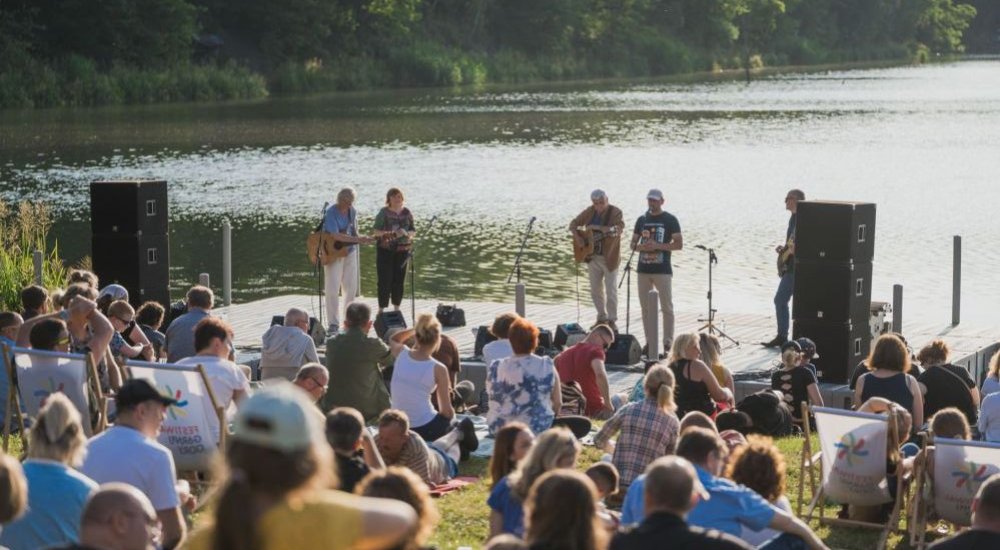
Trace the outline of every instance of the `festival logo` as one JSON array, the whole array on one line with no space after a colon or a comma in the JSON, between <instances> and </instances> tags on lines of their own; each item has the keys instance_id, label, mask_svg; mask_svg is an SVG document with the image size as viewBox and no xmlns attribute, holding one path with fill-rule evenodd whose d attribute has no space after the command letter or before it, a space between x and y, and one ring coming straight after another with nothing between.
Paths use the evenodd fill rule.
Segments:
<instances>
[{"instance_id":1,"label":"festival logo","mask_svg":"<svg viewBox=\"0 0 1000 550\"><path fill-rule=\"evenodd\" d=\"M169 413L172 419L176 420L180 417L187 417L187 411L183 410L188 404L188 400L183 399L183 394L180 389L174 390L168 385L166 386L167 392L167 396L171 397L178 402L168 408Z\"/></svg>"},{"instance_id":2,"label":"festival logo","mask_svg":"<svg viewBox=\"0 0 1000 550\"><path fill-rule=\"evenodd\" d=\"M960 488L965 487L967 492L974 493L978 488L980 484L988 478L988 465L975 463L970 461L966 463L958 470L952 472L952 476L956 479L956 488Z\"/></svg>"},{"instance_id":3,"label":"festival logo","mask_svg":"<svg viewBox=\"0 0 1000 550\"><path fill-rule=\"evenodd\" d=\"M52 377L48 377L48 383L49 389L39 389L34 391L33 395L39 399L39 408L43 407L46 403L48 397L52 394L64 391L64 384L59 382L58 387Z\"/></svg>"},{"instance_id":4,"label":"festival logo","mask_svg":"<svg viewBox=\"0 0 1000 550\"><path fill-rule=\"evenodd\" d=\"M857 439L852 433L848 433L841 438L839 443L835 444L835 448L838 450L837 457L838 460L844 460L846 457L846 462L849 467L854 467L855 457L859 457L863 458L869 456L869 451L864 449L866 442L864 438Z\"/></svg>"}]
</instances>

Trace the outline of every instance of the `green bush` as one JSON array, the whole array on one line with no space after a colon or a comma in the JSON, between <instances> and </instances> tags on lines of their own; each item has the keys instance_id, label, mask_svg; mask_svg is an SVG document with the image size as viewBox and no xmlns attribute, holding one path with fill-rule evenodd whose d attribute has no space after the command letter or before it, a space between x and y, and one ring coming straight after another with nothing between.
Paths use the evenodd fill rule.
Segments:
<instances>
[{"instance_id":1,"label":"green bush","mask_svg":"<svg viewBox=\"0 0 1000 550\"><path fill-rule=\"evenodd\" d=\"M42 285L51 289L61 287L65 282L68 272L58 255L58 244L54 242L50 250L47 244L48 233L52 224L51 212L47 206L38 203L22 202L15 208L0 199L0 303L4 311L17 311L21 310L20 299L21 289L34 283L34 267L33 254L36 249L43 253Z\"/></svg>"}]
</instances>

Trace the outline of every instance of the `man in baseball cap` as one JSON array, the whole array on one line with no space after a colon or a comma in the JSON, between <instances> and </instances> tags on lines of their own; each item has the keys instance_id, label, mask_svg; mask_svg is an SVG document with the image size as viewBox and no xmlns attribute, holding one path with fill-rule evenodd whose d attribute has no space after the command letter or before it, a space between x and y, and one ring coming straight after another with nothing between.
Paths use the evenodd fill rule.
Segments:
<instances>
[{"instance_id":1,"label":"man in baseball cap","mask_svg":"<svg viewBox=\"0 0 1000 550\"><path fill-rule=\"evenodd\" d=\"M638 254L637 276L638 298L641 306L646 344L647 359L656 359L659 349L649 349L649 342L651 338L655 321L648 297L649 292L655 288L659 295L660 312L662 316L662 340L660 344L665 352L669 351L672 344L674 333L674 315L672 299L672 277L671 252L680 250L684 247L679 221L674 215L663 210L664 198L662 191L654 188L647 193L648 211L636 221L631 246Z\"/></svg>"},{"instance_id":2,"label":"man in baseball cap","mask_svg":"<svg viewBox=\"0 0 1000 550\"><path fill-rule=\"evenodd\" d=\"M812 363L812 359L818 358L819 356L815 342L809 338L805 337L801 337L796 340L801 348L802 352L800 360L800 366L804 366L810 370L811 370L814 375L817 375L817 367Z\"/></svg>"}]
</instances>

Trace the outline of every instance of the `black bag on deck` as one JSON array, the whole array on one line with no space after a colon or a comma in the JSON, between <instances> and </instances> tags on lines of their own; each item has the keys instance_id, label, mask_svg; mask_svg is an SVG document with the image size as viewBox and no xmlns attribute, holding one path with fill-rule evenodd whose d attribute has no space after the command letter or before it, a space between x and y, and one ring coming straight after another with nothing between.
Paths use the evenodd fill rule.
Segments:
<instances>
[{"instance_id":1,"label":"black bag on deck","mask_svg":"<svg viewBox=\"0 0 1000 550\"><path fill-rule=\"evenodd\" d=\"M744 412L752 418L753 426L747 430L751 433L757 433L773 437L781 437L791 435L793 431L792 415L787 405L783 402L770 390L763 390L745 397L737 406L737 410Z\"/></svg>"},{"instance_id":2,"label":"black bag on deck","mask_svg":"<svg viewBox=\"0 0 1000 550\"><path fill-rule=\"evenodd\" d=\"M464 310L460 309L455 305L438 304L436 312L436 317L443 327L458 327L465 326L466 322Z\"/></svg>"}]
</instances>

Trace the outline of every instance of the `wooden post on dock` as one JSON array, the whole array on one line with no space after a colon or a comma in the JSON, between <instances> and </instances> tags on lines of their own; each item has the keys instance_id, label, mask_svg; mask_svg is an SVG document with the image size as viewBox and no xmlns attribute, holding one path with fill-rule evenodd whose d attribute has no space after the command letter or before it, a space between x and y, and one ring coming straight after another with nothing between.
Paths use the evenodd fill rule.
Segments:
<instances>
[{"instance_id":1,"label":"wooden post on dock","mask_svg":"<svg viewBox=\"0 0 1000 550\"><path fill-rule=\"evenodd\" d=\"M223 221L223 268L222 272L224 305L229 306L232 302L232 272L231 268L232 260L232 228L228 219Z\"/></svg>"},{"instance_id":2,"label":"wooden post on dock","mask_svg":"<svg viewBox=\"0 0 1000 550\"><path fill-rule=\"evenodd\" d=\"M893 287L892 318L892 330L897 333L902 333L903 292L903 286L896 283Z\"/></svg>"},{"instance_id":3,"label":"wooden post on dock","mask_svg":"<svg viewBox=\"0 0 1000 550\"><path fill-rule=\"evenodd\" d=\"M954 326L960 323L961 284L961 267L962 245L962 237L957 235L953 237L953 285L952 308L952 320L951 324Z\"/></svg>"},{"instance_id":4,"label":"wooden post on dock","mask_svg":"<svg viewBox=\"0 0 1000 550\"><path fill-rule=\"evenodd\" d=\"M645 298L647 302L648 319L644 319L644 327L647 349L647 359L654 361L658 359L661 347L660 340L660 329L659 294L655 287L650 290Z\"/></svg>"},{"instance_id":5,"label":"wooden post on dock","mask_svg":"<svg viewBox=\"0 0 1000 550\"><path fill-rule=\"evenodd\" d=\"M522 281L515 284L515 310L518 315L522 317L526 317L526 286Z\"/></svg>"},{"instance_id":6,"label":"wooden post on dock","mask_svg":"<svg viewBox=\"0 0 1000 550\"><path fill-rule=\"evenodd\" d=\"M38 250L33 251L34 285L43 286L43 253Z\"/></svg>"},{"instance_id":7,"label":"wooden post on dock","mask_svg":"<svg viewBox=\"0 0 1000 550\"><path fill-rule=\"evenodd\" d=\"M198 284L207 288L210 288L210 275L207 273L199 273Z\"/></svg>"}]
</instances>

